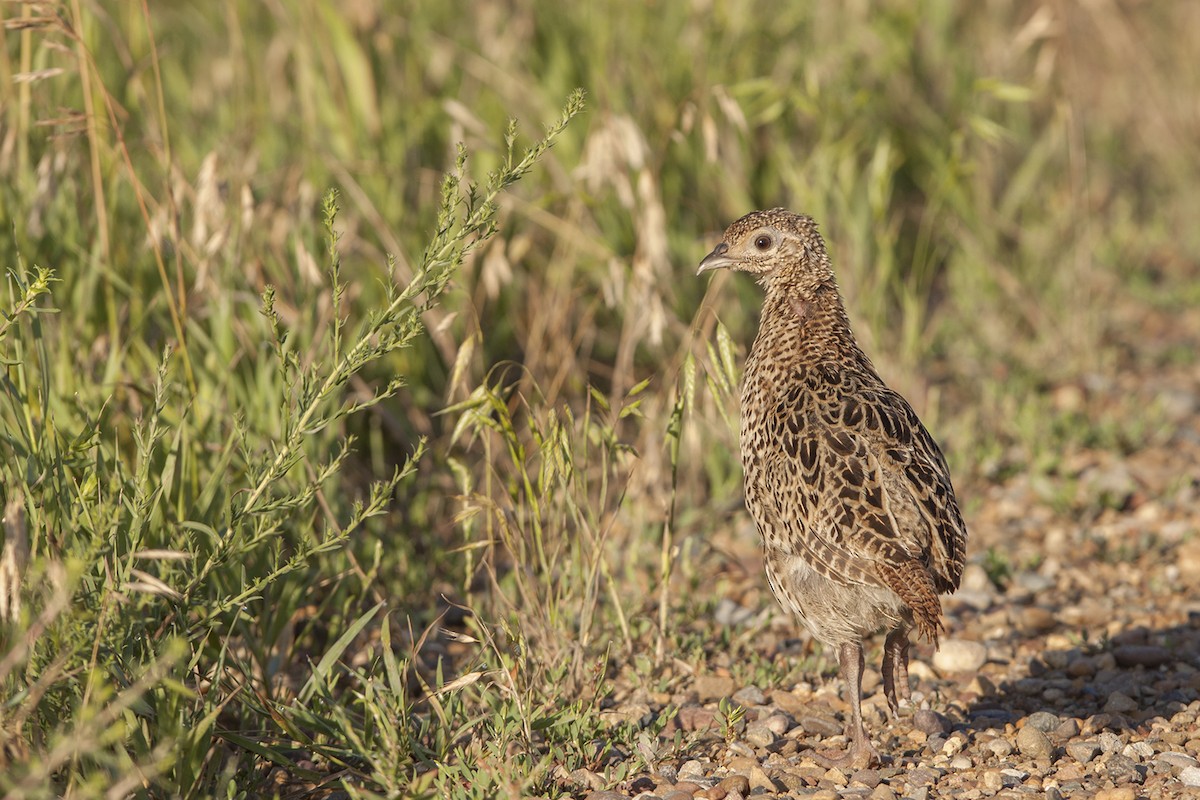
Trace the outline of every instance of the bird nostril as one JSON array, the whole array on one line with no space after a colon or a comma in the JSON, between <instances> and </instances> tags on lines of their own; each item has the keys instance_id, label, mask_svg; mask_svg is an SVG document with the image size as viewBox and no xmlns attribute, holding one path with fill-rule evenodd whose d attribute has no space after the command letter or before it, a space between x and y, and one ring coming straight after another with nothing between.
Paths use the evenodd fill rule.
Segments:
<instances>
[{"instance_id":1,"label":"bird nostril","mask_svg":"<svg viewBox=\"0 0 1200 800\"><path fill-rule=\"evenodd\" d=\"M724 255L728 251L729 247L725 242L721 242L715 247L713 251L713 255Z\"/></svg>"}]
</instances>

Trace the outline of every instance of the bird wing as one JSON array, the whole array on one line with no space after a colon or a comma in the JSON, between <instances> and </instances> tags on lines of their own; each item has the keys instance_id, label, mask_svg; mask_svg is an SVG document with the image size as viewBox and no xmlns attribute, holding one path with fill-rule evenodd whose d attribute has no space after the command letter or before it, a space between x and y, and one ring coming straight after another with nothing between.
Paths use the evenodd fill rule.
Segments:
<instances>
[{"instance_id":1,"label":"bird wing","mask_svg":"<svg viewBox=\"0 0 1200 800\"><path fill-rule=\"evenodd\" d=\"M818 390L784 393L770 418L776 447L764 465L765 490L754 493L774 500L772 511L784 527L799 528L803 535L785 537L785 548L809 562L818 572L837 582L880 585L893 589L914 611L918 626L934 639L941 608L936 593L956 589L963 568L966 534L942 453L909 405L900 395L880 385L845 387L827 377Z\"/></svg>"}]
</instances>

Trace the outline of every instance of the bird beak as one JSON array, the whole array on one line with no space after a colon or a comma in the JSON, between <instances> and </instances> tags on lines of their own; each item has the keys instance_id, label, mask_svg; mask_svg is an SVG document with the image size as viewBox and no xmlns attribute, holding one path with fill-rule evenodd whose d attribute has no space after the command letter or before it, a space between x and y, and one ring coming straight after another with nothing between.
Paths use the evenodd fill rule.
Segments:
<instances>
[{"instance_id":1,"label":"bird beak","mask_svg":"<svg viewBox=\"0 0 1200 800\"><path fill-rule=\"evenodd\" d=\"M728 246L725 242L721 242L700 262L697 275L716 269L728 268L734 264L735 260L726 256L728 250Z\"/></svg>"}]
</instances>

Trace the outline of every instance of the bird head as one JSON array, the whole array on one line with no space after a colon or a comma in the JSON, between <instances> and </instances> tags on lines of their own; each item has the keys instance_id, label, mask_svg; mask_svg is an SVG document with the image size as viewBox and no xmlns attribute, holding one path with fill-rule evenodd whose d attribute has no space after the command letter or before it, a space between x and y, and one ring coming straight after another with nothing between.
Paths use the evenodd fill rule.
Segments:
<instances>
[{"instance_id":1,"label":"bird head","mask_svg":"<svg viewBox=\"0 0 1200 800\"><path fill-rule=\"evenodd\" d=\"M760 283L769 284L780 278L786 278L788 283L810 289L832 282L833 276L825 246L812 217L777 208L747 214L730 225L725 231L721 242L700 262L698 274L717 269L727 268L754 274Z\"/></svg>"}]
</instances>

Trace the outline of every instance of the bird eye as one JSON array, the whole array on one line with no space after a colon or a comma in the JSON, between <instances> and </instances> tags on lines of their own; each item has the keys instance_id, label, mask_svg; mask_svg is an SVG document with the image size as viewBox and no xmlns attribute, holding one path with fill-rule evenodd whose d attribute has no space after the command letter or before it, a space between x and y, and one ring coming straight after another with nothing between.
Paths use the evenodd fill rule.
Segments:
<instances>
[{"instance_id":1,"label":"bird eye","mask_svg":"<svg viewBox=\"0 0 1200 800\"><path fill-rule=\"evenodd\" d=\"M772 241L771 237L765 234L757 237L754 242L756 248L761 251L765 251L770 248Z\"/></svg>"}]
</instances>

